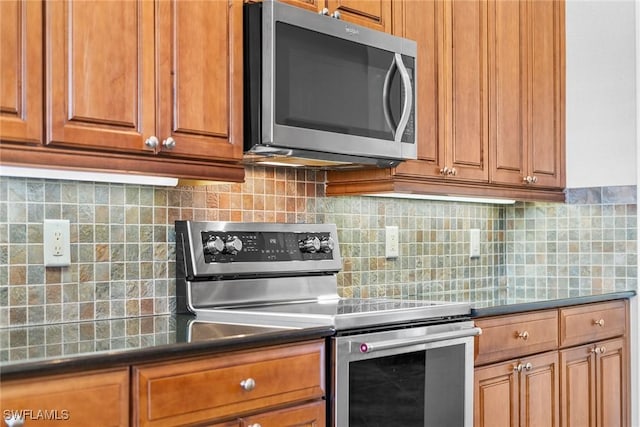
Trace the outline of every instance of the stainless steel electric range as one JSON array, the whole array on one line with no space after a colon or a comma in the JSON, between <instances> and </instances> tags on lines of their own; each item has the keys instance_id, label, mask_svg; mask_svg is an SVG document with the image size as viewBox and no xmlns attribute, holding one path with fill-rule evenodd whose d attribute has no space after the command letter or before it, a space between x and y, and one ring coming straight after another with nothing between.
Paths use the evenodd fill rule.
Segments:
<instances>
[{"instance_id":1,"label":"stainless steel electric range","mask_svg":"<svg viewBox=\"0 0 640 427\"><path fill-rule=\"evenodd\" d=\"M470 303L415 300L340 298L337 291L337 275L342 266L336 226L329 224L292 224L176 221L176 274L177 312L192 313L199 322L206 322L298 328L327 325L336 331L328 346L330 358L329 417L333 426L344 427L385 425L421 426L472 426L473 337L481 332L470 321Z\"/></svg>"}]
</instances>

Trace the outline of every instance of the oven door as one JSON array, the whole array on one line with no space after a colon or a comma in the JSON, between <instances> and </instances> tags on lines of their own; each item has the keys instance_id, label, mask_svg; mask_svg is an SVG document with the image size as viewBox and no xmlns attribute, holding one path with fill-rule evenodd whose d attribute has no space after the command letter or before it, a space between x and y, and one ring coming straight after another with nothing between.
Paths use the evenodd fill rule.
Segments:
<instances>
[{"instance_id":1,"label":"oven door","mask_svg":"<svg viewBox=\"0 0 640 427\"><path fill-rule=\"evenodd\" d=\"M338 337L333 339L333 387L332 391L333 423L335 427L392 426L420 427L424 426L443 427L471 427L473 422L473 358L474 336L480 334L480 328L473 328L473 321L460 322Z\"/></svg>"}]
</instances>

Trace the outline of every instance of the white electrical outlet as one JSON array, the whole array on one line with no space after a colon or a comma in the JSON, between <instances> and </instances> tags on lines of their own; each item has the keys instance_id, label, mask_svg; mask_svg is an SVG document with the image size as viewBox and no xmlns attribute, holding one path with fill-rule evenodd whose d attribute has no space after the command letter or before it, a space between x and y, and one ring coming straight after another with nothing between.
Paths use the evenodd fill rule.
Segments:
<instances>
[{"instance_id":1,"label":"white electrical outlet","mask_svg":"<svg viewBox=\"0 0 640 427\"><path fill-rule=\"evenodd\" d=\"M385 258L397 258L399 255L399 231L397 226L385 226Z\"/></svg>"},{"instance_id":2,"label":"white electrical outlet","mask_svg":"<svg viewBox=\"0 0 640 427\"><path fill-rule=\"evenodd\" d=\"M480 229L470 229L470 255L469 253L470 258L476 258L480 257Z\"/></svg>"},{"instance_id":3,"label":"white electrical outlet","mask_svg":"<svg viewBox=\"0 0 640 427\"><path fill-rule=\"evenodd\" d=\"M43 229L44 257L44 265L47 267L64 267L70 265L70 220L45 220Z\"/></svg>"}]
</instances>

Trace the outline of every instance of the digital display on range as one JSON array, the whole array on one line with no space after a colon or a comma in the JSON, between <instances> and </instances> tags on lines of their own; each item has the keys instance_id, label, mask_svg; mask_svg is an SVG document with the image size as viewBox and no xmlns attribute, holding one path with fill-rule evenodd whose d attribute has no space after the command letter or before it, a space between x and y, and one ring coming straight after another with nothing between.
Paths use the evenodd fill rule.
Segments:
<instances>
[{"instance_id":1,"label":"digital display on range","mask_svg":"<svg viewBox=\"0 0 640 427\"><path fill-rule=\"evenodd\" d=\"M206 231L201 234L205 263L247 262L324 260L333 259L333 243L329 233L294 233L272 232L228 232Z\"/></svg>"}]
</instances>

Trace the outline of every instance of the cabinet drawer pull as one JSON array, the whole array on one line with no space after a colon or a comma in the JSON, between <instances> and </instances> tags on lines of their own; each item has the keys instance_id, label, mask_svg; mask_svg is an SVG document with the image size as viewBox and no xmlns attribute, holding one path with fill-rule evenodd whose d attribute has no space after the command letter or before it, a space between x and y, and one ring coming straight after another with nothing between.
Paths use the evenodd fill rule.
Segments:
<instances>
[{"instance_id":1,"label":"cabinet drawer pull","mask_svg":"<svg viewBox=\"0 0 640 427\"><path fill-rule=\"evenodd\" d=\"M147 138L144 143L148 148L154 149L158 147L159 143L159 141L157 137L156 136L152 136L148 138Z\"/></svg>"},{"instance_id":2,"label":"cabinet drawer pull","mask_svg":"<svg viewBox=\"0 0 640 427\"><path fill-rule=\"evenodd\" d=\"M605 322L604 319L601 318L601 319L593 321L593 325L597 326L604 327Z\"/></svg>"},{"instance_id":3,"label":"cabinet drawer pull","mask_svg":"<svg viewBox=\"0 0 640 427\"><path fill-rule=\"evenodd\" d=\"M170 137L169 137L163 141L162 144L164 148L168 150L172 150L176 146L176 142L174 138Z\"/></svg>"},{"instance_id":4,"label":"cabinet drawer pull","mask_svg":"<svg viewBox=\"0 0 640 427\"><path fill-rule=\"evenodd\" d=\"M517 338L519 338L525 341L528 340L529 336L529 333L526 331L524 331L520 333L517 333Z\"/></svg>"},{"instance_id":5,"label":"cabinet drawer pull","mask_svg":"<svg viewBox=\"0 0 640 427\"><path fill-rule=\"evenodd\" d=\"M252 378L247 378L249 379L242 380L240 383L240 385L244 390L249 391L253 390L255 388L256 384L255 380Z\"/></svg>"},{"instance_id":6,"label":"cabinet drawer pull","mask_svg":"<svg viewBox=\"0 0 640 427\"><path fill-rule=\"evenodd\" d=\"M443 167L445 168L440 169L440 174L443 175L450 175L450 171L448 167Z\"/></svg>"},{"instance_id":7,"label":"cabinet drawer pull","mask_svg":"<svg viewBox=\"0 0 640 427\"><path fill-rule=\"evenodd\" d=\"M603 347L598 347L596 346L590 350L591 353L600 354L604 354L606 351L606 347L602 346Z\"/></svg>"},{"instance_id":8,"label":"cabinet drawer pull","mask_svg":"<svg viewBox=\"0 0 640 427\"><path fill-rule=\"evenodd\" d=\"M257 423L253 423L255 424L251 424L247 427L262 427L261 424Z\"/></svg>"},{"instance_id":9,"label":"cabinet drawer pull","mask_svg":"<svg viewBox=\"0 0 640 427\"><path fill-rule=\"evenodd\" d=\"M514 366L513 369L514 372L522 372L523 370L530 371L533 369L533 365L529 362L525 364L520 363Z\"/></svg>"}]
</instances>

